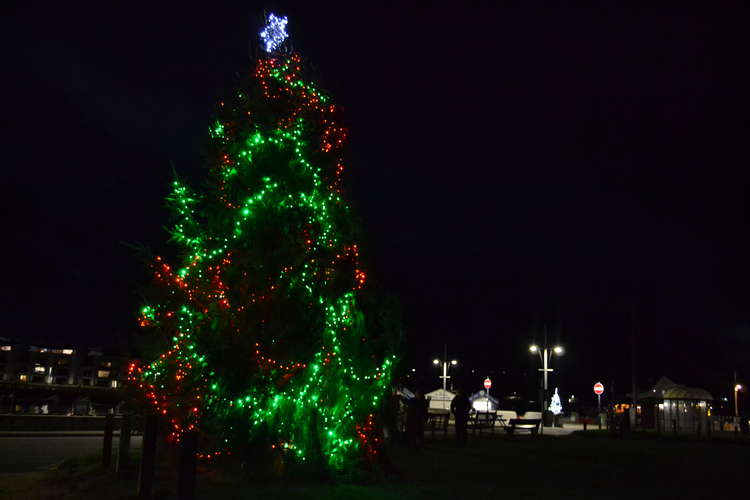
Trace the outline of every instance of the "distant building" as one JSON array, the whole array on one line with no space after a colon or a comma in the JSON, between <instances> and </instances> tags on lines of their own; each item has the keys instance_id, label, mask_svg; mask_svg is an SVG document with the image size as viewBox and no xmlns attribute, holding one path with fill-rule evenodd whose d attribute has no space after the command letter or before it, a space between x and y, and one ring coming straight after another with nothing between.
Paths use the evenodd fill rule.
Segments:
<instances>
[{"instance_id":1,"label":"distant building","mask_svg":"<svg viewBox=\"0 0 750 500\"><path fill-rule=\"evenodd\" d=\"M0 337L0 414L8 413L82 415L100 415L119 407L124 395L118 390L126 381L129 358L119 353L96 347L90 348L76 346L39 343L31 344Z\"/></svg>"},{"instance_id":2,"label":"distant building","mask_svg":"<svg viewBox=\"0 0 750 500\"><path fill-rule=\"evenodd\" d=\"M19 383L76 386L91 386L109 388L116 388L126 381L128 358L116 353L107 352L100 348L80 348L69 345L32 344L17 342L0 337L0 381L8 383Z\"/></svg>"},{"instance_id":3,"label":"distant building","mask_svg":"<svg viewBox=\"0 0 750 500\"><path fill-rule=\"evenodd\" d=\"M679 432L695 432L700 426L704 431L711 413L713 399L712 395L704 389L685 386L674 382L666 377L662 377L650 390L638 394L640 421L641 426L645 428L657 428L668 431L675 430Z\"/></svg>"},{"instance_id":4,"label":"distant building","mask_svg":"<svg viewBox=\"0 0 750 500\"><path fill-rule=\"evenodd\" d=\"M415 397L415 395L411 390L404 386L401 385L397 387L396 392L399 396L405 400L409 400Z\"/></svg>"},{"instance_id":5,"label":"distant building","mask_svg":"<svg viewBox=\"0 0 750 500\"><path fill-rule=\"evenodd\" d=\"M450 411L450 404L456 394L441 388L425 394L425 398L429 400L429 410L441 410Z\"/></svg>"},{"instance_id":6,"label":"distant building","mask_svg":"<svg viewBox=\"0 0 750 500\"><path fill-rule=\"evenodd\" d=\"M492 395L487 396L485 390L480 390L469 397L473 409L478 412L488 412L496 411L500 406L500 401Z\"/></svg>"}]
</instances>

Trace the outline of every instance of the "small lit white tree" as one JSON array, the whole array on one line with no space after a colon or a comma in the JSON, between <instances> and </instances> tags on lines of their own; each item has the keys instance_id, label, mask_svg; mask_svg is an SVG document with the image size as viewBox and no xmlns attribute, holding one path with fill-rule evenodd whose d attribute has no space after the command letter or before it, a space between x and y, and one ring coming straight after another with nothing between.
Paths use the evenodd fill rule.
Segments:
<instances>
[{"instance_id":1,"label":"small lit white tree","mask_svg":"<svg viewBox=\"0 0 750 500\"><path fill-rule=\"evenodd\" d=\"M555 389L554 395L552 396L550 404L548 409L554 414L552 415L558 415L562 413L562 407L557 387Z\"/></svg>"}]
</instances>

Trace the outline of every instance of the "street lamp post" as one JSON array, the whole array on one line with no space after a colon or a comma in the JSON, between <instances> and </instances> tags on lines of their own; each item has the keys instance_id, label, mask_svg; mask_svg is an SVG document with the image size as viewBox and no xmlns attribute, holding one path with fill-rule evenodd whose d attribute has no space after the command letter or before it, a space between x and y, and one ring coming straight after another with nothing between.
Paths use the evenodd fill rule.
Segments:
<instances>
[{"instance_id":1,"label":"street lamp post","mask_svg":"<svg viewBox=\"0 0 750 500\"><path fill-rule=\"evenodd\" d=\"M531 345L529 349L531 352L535 352L539 354L542 364L542 368L538 369L543 373L542 384L542 389L543 391L541 401L541 412L544 413L546 406L546 402L548 387L548 373L555 371L549 367L549 363L551 360L552 354L562 355L564 351L561 346L554 346L551 350L547 348L546 341L544 346L541 350L536 344Z\"/></svg>"},{"instance_id":2,"label":"street lamp post","mask_svg":"<svg viewBox=\"0 0 750 500\"><path fill-rule=\"evenodd\" d=\"M734 389L734 398L735 414L735 418L738 423L739 421L738 400L738 392L742 390L743 388L741 384L735 384Z\"/></svg>"},{"instance_id":3,"label":"street lamp post","mask_svg":"<svg viewBox=\"0 0 750 500\"><path fill-rule=\"evenodd\" d=\"M432 361L434 365L440 365L442 362L442 369L443 373L440 377L443 382L443 388L444 394L447 390L447 379L451 377L447 375L448 368L448 364L455 366L458 362L454 359L449 362L447 358L447 344L444 348L444 356L442 360L436 358ZM443 408L446 409L445 400L445 393L443 396Z\"/></svg>"}]
</instances>

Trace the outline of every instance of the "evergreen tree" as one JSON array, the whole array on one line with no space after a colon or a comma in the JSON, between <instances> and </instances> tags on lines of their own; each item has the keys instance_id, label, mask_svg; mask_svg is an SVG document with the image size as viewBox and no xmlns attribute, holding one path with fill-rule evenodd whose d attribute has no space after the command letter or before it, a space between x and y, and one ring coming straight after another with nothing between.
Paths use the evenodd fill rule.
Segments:
<instances>
[{"instance_id":1,"label":"evergreen tree","mask_svg":"<svg viewBox=\"0 0 750 500\"><path fill-rule=\"evenodd\" d=\"M285 19L270 16L262 34L266 52L257 59L254 69L242 78L235 90L218 102L214 124L210 127L208 178L204 189L197 190L176 179L168 203L174 219L171 235L181 254L175 266L156 256L153 267L156 286L141 311L139 322L162 347L149 363L131 365L130 377L154 409L168 418L173 441L187 431L200 430L226 444L226 450L252 443L269 445L299 460L320 461L336 471L348 467L364 456L375 458L381 441L377 416L397 358L399 325L390 310L382 308L383 301L366 293L367 275L360 262L357 225L342 193L343 151L347 133L329 96L306 78L302 57L285 49ZM206 456L225 452L223 448L204 451Z\"/></svg>"}]
</instances>

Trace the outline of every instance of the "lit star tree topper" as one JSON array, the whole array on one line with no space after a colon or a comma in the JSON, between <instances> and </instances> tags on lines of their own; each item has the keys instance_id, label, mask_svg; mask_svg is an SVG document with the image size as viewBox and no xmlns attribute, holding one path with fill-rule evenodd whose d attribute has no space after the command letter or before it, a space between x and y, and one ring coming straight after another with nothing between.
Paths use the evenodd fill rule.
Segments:
<instances>
[{"instance_id":1,"label":"lit star tree topper","mask_svg":"<svg viewBox=\"0 0 750 500\"><path fill-rule=\"evenodd\" d=\"M381 417L400 349L402 327L398 308L372 289L359 253L360 228L344 194L342 183L347 129L342 125L338 106L307 76L300 55L280 52L286 20L272 14L260 35L267 50L217 104L205 147L207 181L196 189L177 179L167 199L172 217L172 241L176 244L175 263L157 255L152 263L153 285L146 295L138 323L146 329L143 363L132 363L128 374L150 408L168 422L170 440L179 441L185 432L201 432L201 457L210 459L224 453L240 454L262 447L273 453L283 453L287 460L320 463L337 472L367 461L376 461L382 449Z\"/></svg>"},{"instance_id":2,"label":"lit star tree topper","mask_svg":"<svg viewBox=\"0 0 750 500\"><path fill-rule=\"evenodd\" d=\"M267 16L267 23L263 30L260 32L260 36L264 43L266 52L271 53L278 49L288 37L286 30L286 27L288 20L286 16L282 17L278 17L272 13Z\"/></svg>"}]
</instances>

